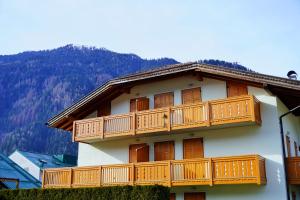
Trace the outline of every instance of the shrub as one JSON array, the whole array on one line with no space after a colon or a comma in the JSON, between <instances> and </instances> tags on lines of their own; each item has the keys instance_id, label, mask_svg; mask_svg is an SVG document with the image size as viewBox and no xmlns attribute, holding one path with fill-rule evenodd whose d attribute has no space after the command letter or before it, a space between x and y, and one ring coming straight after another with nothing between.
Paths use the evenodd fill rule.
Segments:
<instances>
[{"instance_id":1,"label":"shrub","mask_svg":"<svg viewBox=\"0 0 300 200\"><path fill-rule=\"evenodd\" d=\"M155 185L157 186L116 186L112 187L90 188L71 188L49 189L31 189L9 190L0 190L0 199L3 200L59 200L122 200L162 200L169 199L169 188L161 186Z\"/></svg>"}]
</instances>

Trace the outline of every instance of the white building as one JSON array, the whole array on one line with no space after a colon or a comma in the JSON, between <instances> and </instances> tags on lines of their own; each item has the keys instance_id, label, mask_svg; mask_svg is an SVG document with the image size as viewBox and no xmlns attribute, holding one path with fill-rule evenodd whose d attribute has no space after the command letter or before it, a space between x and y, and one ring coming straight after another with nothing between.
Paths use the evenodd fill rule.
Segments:
<instances>
[{"instance_id":1,"label":"white building","mask_svg":"<svg viewBox=\"0 0 300 200\"><path fill-rule=\"evenodd\" d=\"M49 168L56 168L69 167L76 166L77 158L73 156L63 154L61 155L49 155L37 153L29 152L22 151L16 150L8 157L26 171L38 180L42 180L42 170Z\"/></svg>"},{"instance_id":2,"label":"white building","mask_svg":"<svg viewBox=\"0 0 300 200\"><path fill-rule=\"evenodd\" d=\"M72 131L74 142L79 142L78 159L78 168L73 168L78 179L65 180L66 183L56 183L47 178L48 172L45 172L44 187L52 187L62 185L66 187L79 186L98 186L132 184L141 185L161 184L171 187L171 199L237 199L287 199L287 190L291 199L300 199L300 193L296 185L300 183L300 161L297 157L299 152L300 108L283 118L284 144L279 122L280 116L300 104L300 81L276 77L250 72L194 63L188 63L170 66L113 80L105 84L61 113L49 120L49 126ZM283 144L289 158L284 162ZM63 174L60 169L50 173ZM89 178L85 178L84 174L89 174Z\"/></svg>"}]
</instances>

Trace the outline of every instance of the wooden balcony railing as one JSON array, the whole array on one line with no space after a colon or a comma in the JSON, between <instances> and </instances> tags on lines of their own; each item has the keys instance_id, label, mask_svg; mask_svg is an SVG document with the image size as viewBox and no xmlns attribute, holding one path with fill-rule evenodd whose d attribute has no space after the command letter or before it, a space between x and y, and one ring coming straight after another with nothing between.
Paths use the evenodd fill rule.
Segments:
<instances>
[{"instance_id":1,"label":"wooden balcony railing","mask_svg":"<svg viewBox=\"0 0 300 200\"><path fill-rule=\"evenodd\" d=\"M298 185L300 184L300 157L288 157L290 158L286 158L287 175L289 184L293 184Z\"/></svg>"},{"instance_id":2,"label":"wooden balcony railing","mask_svg":"<svg viewBox=\"0 0 300 200\"><path fill-rule=\"evenodd\" d=\"M156 184L168 186L206 185L231 184L258 184L256 185L266 184L265 159L257 155L248 155L244 156L223 157L215 158L209 158L182 160L177 160L128 164L111 165L87 167L82 167L46 169L43 174L43 188L81 187L94 187L118 185L152 185Z\"/></svg>"},{"instance_id":3,"label":"wooden balcony railing","mask_svg":"<svg viewBox=\"0 0 300 200\"><path fill-rule=\"evenodd\" d=\"M86 142L91 141L94 139L103 139L113 137L118 137L155 132L169 131L192 128L204 127L227 124L231 124L247 122L261 124L260 111L260 105L258 100L254 96L246 95L219 100L215 100L206 102L168 107L159 109L155 109L119 115L113 115L102 117L74 121L73 126L73 141L82 141Z\"/></svg>"}]
</instances>

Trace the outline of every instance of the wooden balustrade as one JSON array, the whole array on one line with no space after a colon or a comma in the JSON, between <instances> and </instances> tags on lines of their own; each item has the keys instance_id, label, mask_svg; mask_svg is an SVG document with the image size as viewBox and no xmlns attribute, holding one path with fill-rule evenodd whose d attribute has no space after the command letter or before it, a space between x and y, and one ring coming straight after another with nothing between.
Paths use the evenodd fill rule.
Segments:
<instances>
[{"instance_id":1,"label":"wooden balustrade","mask_svg":"<svg viewBox=\"0 0 300 200\"><path fill-rule=\"evenodd\" d=\"M300 157L290 157L286 158L287 175L289 184L293 184L298 185L300 184Z\"/></svg>"},{"instance_id":2,"label":"wooden balustrade","mask_svg":"<svg viewBox=\"0 0 300 200\"><path fill-rule=\"evenodd\" d=\"M204 127L217 125L245 123L247 122L261 124L260 111L260 105L258 100L254 96L246 95L236 97L199 103L175 106L157 109L142 111L126 114L108 116L74 121L73 130L73 140L88 142L97 139L103 139L113 137L118 137L139 134L177 130L183 129Z\"/></svg>"},{"instance_id":3,"label":"wooden balustrade","mask_svg":"<svg viewBox=\"0 0 300 200\"><path fill-rule=\"evenodd\" d=\"M84 187L93 187L117 185L152 185L156 184L168 186L206 185L231 184L266 184L265 159L257 155L247 155L245 156L239 156L215 158L190 159L184 160L178 160L125 164L88 167L80 167L53 169L48 169L44 170L43 179L43 188Z\"/></svg>"}]
</instances>

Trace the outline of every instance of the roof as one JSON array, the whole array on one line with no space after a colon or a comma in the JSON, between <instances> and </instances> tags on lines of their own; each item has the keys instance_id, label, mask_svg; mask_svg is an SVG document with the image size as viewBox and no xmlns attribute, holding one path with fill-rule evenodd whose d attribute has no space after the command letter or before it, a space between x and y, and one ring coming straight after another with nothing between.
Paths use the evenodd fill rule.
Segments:
<instances>
[{"instance_id":1,"label":"roof","mask_svg":"<svg viewBox=\"0 0 300 200\"><path fill-rule=\"evenodd\" d=\"M49 168L69 167L75 166L77 163L77 158L74 156L64 154L60 155L49 155L37 153L21 151L17 150L15 151L18 152L29 160L37 166L42 169Z\"/></svg>"},{"instance_id":2,"label":"roof","mask_svg":"<svg viewBox=\"0 0 300 200\"><path fill-rule=\"evenodd\" d=\"M19 188L26 189L33 188L37 188L41 187L41 182L35 178L15 163L12 160L0 153L0 178L14 179L18 179L19 181ZM16 184L12 182L2 182L2 183L6 188L11 189L16 189Z\"/></svg>"},{"instance_id":3,"label":"roof","mask_svg":"<svg viewBox=\"0 0 300 200\"><path fill-rule=\"evenodd\" d=\"M66 123L66 121L73 122L76 114L85 109L91 104L98 100L108 94L113 92L118 88L124 88L129 85L135 82L139 82L143 80L152 80L159 77L162 77L188 72L198 73L204 76L213 77L220 77L224 78L241 80L250 82L255 83L271 90L277 95L283 95L284 99L284 92L288 92L283 90L288 89L290 95L297 95L296 97L300 100L300 81L294 80L258 73L252 71L248 71L236 69L199 63L195 62L181 64L169 65L151 70L138 73L118 78L107 82L63 111L49 120L47 123L50 127L62 128L62 124ZM289 103L285 99L285 102L289 107L298 102ZM295 91L299 92L297 94L293 92ZM69 125L70 129L73 127ZM295 97L291 97L292 100Z\"/></svg>"}]
</instances>

